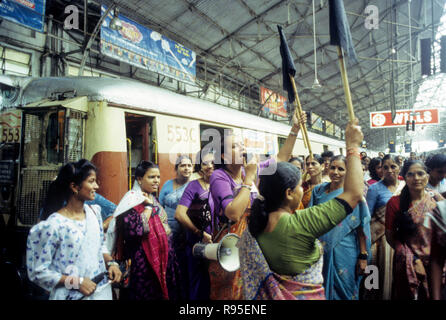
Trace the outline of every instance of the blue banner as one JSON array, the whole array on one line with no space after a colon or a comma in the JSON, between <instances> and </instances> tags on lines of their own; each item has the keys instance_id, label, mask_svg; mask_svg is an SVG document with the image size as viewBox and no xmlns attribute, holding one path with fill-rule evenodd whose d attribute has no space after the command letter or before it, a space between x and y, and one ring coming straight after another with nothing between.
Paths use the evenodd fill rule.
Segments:
<instances>
[{"instance_id":1,"label":"blue banner","mask_svg":"<svg viewBox=\"0 0 446 320\"><path fill-rule=\"evenodd\" d=\"M6 19L30 28L40 32L44 32L44 27L45 5L46 0L2 0L0 3L0 16Z\"/></svg>"},{"instance_id":2,"label":"blue banner","mask_svg":"<svg viewBox=\"0 0 446 320\"><path fill-rule=\"evenodd\" d=\"M122 23L123 28L120 30L113 30L109 26L114 14L110 13L105 19L101 27L101 53L108 56L132 65L168 76L177 80L194 84L196 75L196 56L195 52L165 37L159 33L142 26L127 18L121 15L118 16ZM101 15L105 14L107 7L103 5L101 8Z\"/></svg>"}]
</instances>

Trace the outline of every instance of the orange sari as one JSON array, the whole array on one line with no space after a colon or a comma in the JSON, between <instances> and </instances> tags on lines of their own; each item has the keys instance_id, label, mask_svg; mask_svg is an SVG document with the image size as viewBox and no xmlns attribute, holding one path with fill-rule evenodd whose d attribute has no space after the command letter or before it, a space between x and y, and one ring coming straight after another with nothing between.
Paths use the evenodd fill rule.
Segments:
<instances>
[{"instance_id":1,"label":"orange sari","mask_svg":"<svg viewBox=\"0 0 446 320\"><path fill-rule=\"evenodd\" d=\"M303 184L302 182L303 193L304 191L303 196L301 202L303 204L304 208L307 208L312 196L312 191L315 186L316 185L310 185L306 182L304 182Z\"/></svg>"}]
</instances>

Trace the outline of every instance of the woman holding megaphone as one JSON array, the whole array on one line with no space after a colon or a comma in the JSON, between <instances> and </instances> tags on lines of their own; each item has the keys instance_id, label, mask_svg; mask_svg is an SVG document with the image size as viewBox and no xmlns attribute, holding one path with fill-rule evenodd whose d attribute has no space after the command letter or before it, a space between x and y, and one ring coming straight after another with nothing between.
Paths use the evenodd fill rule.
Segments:
<instances>
[{"instance_id":1,"label":"woman holding megaphone","mask_svg":"<svg viewBox=\"0 0 446 320\"><path fill-rule=\"evenodd\" d=\"M260 196L254 201L249 220L248 230L243 234L238 244L240 252L240 270L242 278L244 299L253 299L302 300L306 299L325 300L322 272L322 248L317 238L321 236L332 229L350 214L362 199L364 187L362 169L358 149L363 139L363 135L356 119L354 123L349 123L346 129L347 169L344 192L337 197L324 203L302 210L295 212L302 198L303 193L301 171L290 163L278 163L276 172L272 175L265 175L261 177L259 186Z\"/></svg>"},{"instance_id":2,"label":"woman holding megaphone","mask_svg":"<svg viewBox=\"0 0 446 320\"><path fill-rule=\"evenodd\" d=\"M246 151L239 136L235 135L234 132L226 130L220 144L220 158L216 157L215 170L210 179L210 190L214 204L214 215L219 221L218 226L214 231L213 242L218 242L229 232L241 236L247 226L247 218L249 214L252 202L258 194L256 184L259 174L267 174L274 171L276 162L288 161L295 143L300 126L305 124L306 118L305 114L299 122L294 114L291 132L276 157L257 163L255 157L248 161L243 155ZM209 269L211 300L224 300L229 299L234 300L243 299L240 271L228 272L223 269L217 261L210 261Z\"/></svg>"}]
</instances>

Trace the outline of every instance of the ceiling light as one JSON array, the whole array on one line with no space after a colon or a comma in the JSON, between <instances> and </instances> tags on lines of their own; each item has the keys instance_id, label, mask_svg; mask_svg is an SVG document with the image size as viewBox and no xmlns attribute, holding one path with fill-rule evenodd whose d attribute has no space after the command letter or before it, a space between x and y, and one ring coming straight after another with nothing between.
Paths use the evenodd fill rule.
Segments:
<instances>
[{"instance_id":1,"label":"ceiling light","mask_svg":"<svg viewBox=\"0 0 446 320\"><path fill-rule=\"evenodd\" d=\"M109 27L113 30L118 30L118 31L122 29L123 28L122 23L118 16L119 14L119 9L117 8L114 9L113 17L110 23Z\"/></svg>"},{"instance_id":2,"label":"ceiling light","mask_svg":"<svg viewBox=\"0 0 446 320\"><path fill-rule=\"evenodd\" d=\"M318 89L322 87L319 82L317 78L316 77L312 86L312 89Z\"/></svg>"}]
</instances>

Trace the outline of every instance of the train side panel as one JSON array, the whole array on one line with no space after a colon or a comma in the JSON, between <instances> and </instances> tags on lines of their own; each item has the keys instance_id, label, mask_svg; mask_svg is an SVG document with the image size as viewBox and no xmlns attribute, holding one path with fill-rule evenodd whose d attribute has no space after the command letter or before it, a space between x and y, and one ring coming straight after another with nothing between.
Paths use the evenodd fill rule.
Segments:
<instances>
[{"instance_id":1,"label":"train side panel","mask_svg":"<svg viewBox=\"0 0 446 320\"><path fill-rule=\"evenodd\" d=\"M156 115L156 123L158 150L158 162L161 174L161 181L160 188L168 180L175 178L176 174L174 168L176 159L179 154L187 154L191 156L193 162L195 162L195 155L200 149L200 121L163 115Z\"/></svg>"},{"instance_id":2,"label":"train side panel","mask_svg":"<svg viewBox=\"0 0 446 320\"><path fill-rule=\"evenodd\" d=\"M128 190L127 179L128 181L127 166L127 151L126 140L125 117L124 110L119 108L108 106L106 102L90 102L89 107L88 118L86 123L85 150L85 158L89 160L98 167L98 180L100 183L99 193L105 196L111 201L115 203L119 203L123 196Z\"/></svg>"}]
</instances>

